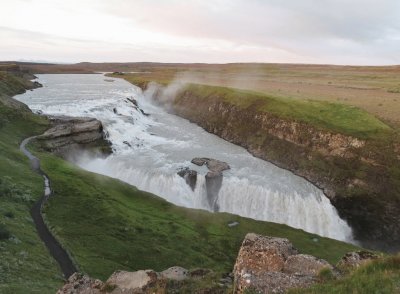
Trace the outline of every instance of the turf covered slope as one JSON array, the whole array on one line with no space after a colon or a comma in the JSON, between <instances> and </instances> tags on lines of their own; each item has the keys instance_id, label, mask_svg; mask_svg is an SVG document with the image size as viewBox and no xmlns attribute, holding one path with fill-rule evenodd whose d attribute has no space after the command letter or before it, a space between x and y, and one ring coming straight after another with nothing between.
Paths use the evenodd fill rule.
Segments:
<instances>
[{"instance_id":1,"label":"turf covered slope","mask_svg":"<svg viewBox=\"0 0 400 294\"><path fill-rule=\"evenodd\" d=\"M46 216L57 236L67 247L82 270L94 277L104 279L117 269L127 269L131 270L146 269L163 270L171 266L178 265L191 269L202 267L209 268L219 272L227 272L231 271L242 241L246 233L250 232L289 238L302 251L335 262L346 252L353 250L354 246L341 242L320 237L283 225L252 220L225 213L210 213L205 211L189 209L175 206L154 195L140 191L133 187L117 180L84 171L67 162L45 153L39 153L44 171L51 176L54 195L45 210ZM233 227L227 226L231 221L237 221L240 225Z\"/></svg>"},{"instance_id":2,"label":"turf covered slope","mask_svg":"<svg viewBox=\"0 0 400 294\"><path fill-rule=\"evenodd\" d=\"M43 179L30 169L28 160L19 150L19 144L24 138L41 133L47 128L47 121L42 118L31 113L27 107L8 97L22 92L31 83L16 75L8 72L0 71L0 293L53 293L62 282L62 277L58 267L49 254L46 248L38 236L32 219L30 215L30 207L43 195Z\"/></svg>"},{"instance_id":3,"label":"turf covered slope","mask_svg":"<svg viewBox=\"0 0 400 294\"><path fill-rule=\"evenodd\" d=\"M349 293L358 294L370 293L389 294L400 293L400 255L395 256L391 256L373 261L356 269L341 279L335 280L329 272L325 271L320 273L320 277L321 283L314 286L309 289L288 291L291 294L318 294L322 293L329 294L345 294Z\"/></svg>"}]
</instances>

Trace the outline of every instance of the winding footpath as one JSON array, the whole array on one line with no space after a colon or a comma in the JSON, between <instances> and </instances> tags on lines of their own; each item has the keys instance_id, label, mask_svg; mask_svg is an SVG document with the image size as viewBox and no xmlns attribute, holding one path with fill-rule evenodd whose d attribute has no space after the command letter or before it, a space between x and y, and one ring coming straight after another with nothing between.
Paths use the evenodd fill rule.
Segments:
<instances>
[{"instance_id":1,"label":"winding footpath","mask_svg":"<svg viewBox=\"0 0 400 294\"><path fill-rule=\"evenodd\" d=\"M43 177L45 186L44 194L34 205L31 210L31 214L35 224L38 234L45 244L53 258L57 261L62 271L65 278L69 277L77 270L66 250L59 243L49 229L45 223L42 214L42 210L44 205L52 195L52 191L50 185L50 181L47 175L41 170L40 165L40 160L27 150L26 146L31 140L36 138L36 136L27 138L22 142L20 146L20 150L29 158L32 169Z\"/></svg>"}]
</instances>

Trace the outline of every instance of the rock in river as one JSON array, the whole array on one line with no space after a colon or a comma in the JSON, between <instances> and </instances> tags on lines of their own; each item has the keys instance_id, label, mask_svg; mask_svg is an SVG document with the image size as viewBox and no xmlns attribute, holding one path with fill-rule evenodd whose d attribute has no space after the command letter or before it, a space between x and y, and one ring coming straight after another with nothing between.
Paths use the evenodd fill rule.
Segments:
<instances>
[{"instance_id":1,"label":"rock in river","mask_svg":"<svg viewBox=\"0 0 400 294\"><path fill-rule=\"evenodd\" d=\"M201 166L206 165L209 170L205 177L206 181L207 199L211 209L214 211L219 211L218 198L218 194L220 189L222 185L223 177L223 171L230 169L230 166L225 162L214 159L208 158L202 158L193 158L191 162L196 165Z\"/></svg>"},{"instance_id":2,"label":"rock in river","mask_svg":"<svg viewBox=\"0 0 400 294\"><path fill-rule=\"evenodd\" d=\"M177 174L180 176L185 179L186 183L191 187L192 191L194 191L196 186L197 180L197 172L186 167L187 168L181 168L183 169L179 170Z\"/></svg>"}]
</instances>

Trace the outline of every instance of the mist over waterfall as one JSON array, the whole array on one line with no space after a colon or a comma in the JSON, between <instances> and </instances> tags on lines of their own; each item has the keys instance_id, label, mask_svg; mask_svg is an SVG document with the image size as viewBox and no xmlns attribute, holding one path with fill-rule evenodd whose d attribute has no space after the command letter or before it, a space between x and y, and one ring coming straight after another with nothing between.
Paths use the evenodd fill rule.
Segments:
<instances>
[{"instance_id":1,"label":"mist over waterfall","mask_svg":"<svg viewBox=\"0 0 400 294\"><path fill-rule=\"evenodd\" d=\"M103 75L39 75L39 82L45 84L43 88L15 97L25 103L34 111L41 111L46 114L95 117L102 121L114 151L112 155L106 158L91 158L82 154L76 164L87 170L120 179L141 189L155 194L177 205L193 208L211 210L207 197L205 176L208 171L206 167L192 164L191 160L196 157L205 157L214 158L228 163L232 169L224 171L222 185L218 195L219 210L260 220L282 223L310 232L340 240L352 241L351 229L338 215L335 209L320 190L305 180L287 171L254 157L244 149L227 142L207 132L186 120L168 113L162 108L152 104L151 99L145 97L140 89L122 80L117 79L113 82L106 82ZM177 172L180 168L187 168L197 171L198 175L194 191Z\"/></svg>"}]
</instances>

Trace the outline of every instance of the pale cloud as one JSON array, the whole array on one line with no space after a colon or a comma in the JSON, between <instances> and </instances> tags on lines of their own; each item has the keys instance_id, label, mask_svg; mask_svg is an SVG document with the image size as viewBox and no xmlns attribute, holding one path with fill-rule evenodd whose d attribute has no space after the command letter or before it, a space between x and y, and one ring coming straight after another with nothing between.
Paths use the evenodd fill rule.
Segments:
<instances>
[{"instance_id":1,"label":"pale cloud","mask_svg":"<svg viewBox=\"0 0 400 294\"><path fill-rule=\"evenodd\" d=\"M211 1L185 0L70 0L66 1L54 0L0 0L0 59L44 59L52 61L150 61L173 62L288 62L356 64L400 64L400 1L396 0L318 0L215 0Z\"/></svg>"}]
</instances>

